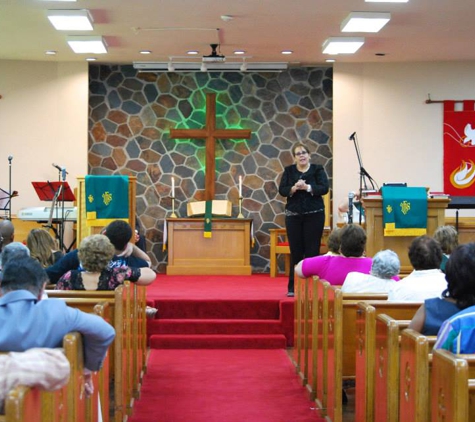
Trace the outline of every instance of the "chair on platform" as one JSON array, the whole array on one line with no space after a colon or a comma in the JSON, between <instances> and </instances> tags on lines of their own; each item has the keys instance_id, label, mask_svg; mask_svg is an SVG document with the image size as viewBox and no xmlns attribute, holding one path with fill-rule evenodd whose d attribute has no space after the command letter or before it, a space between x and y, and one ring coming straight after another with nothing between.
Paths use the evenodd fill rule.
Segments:
<instances>
[{"instance_id":1,"label":"chair on platform","mask_svg":"<svg viewBox=\"0 0 475 422\"><path fill-rule=\"evenodd\" d=\"M278 256L283 254L285 265L285 274L288 275L290 268L290 250L285 228L277 228L275 229L270 229L270 277L275 277L278 273ZM324 228L320 249L320 253L325 253L328 251L326 243L327 239L332 227L332 219L331 208L330 191L323 197L326 212Z\"/></svg>"}]
</instances>

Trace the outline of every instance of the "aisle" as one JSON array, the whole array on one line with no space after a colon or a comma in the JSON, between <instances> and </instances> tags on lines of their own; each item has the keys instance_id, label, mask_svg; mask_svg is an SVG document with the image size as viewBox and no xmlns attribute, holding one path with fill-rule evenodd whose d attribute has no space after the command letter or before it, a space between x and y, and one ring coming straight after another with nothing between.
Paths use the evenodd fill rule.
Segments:
<instances>
[{"instance_id":1,"label":"aisle","mask_svg":"<svg viewBox=\"0 0 475 422\"><path fill-rule=\"evenodd\" d=\"M298 378L285 350L234 350L171 349L163 350L155 349L150 352L148 363L148 371L144 380L140 400L136 401L130 422L300 422L322 422L302 386L298 383Z\"/></svg>"}]
</instances>

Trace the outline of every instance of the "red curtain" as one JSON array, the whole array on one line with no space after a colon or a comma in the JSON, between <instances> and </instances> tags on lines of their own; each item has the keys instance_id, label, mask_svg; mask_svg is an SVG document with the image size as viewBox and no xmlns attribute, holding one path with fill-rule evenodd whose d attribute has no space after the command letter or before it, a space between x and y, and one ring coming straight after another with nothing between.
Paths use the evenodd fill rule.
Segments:
<instances>
[{"instance_id":1,"label":"red curtain","mask_svg":"<svg viewBox=\"0 0 475 422\"><path fill-rule=\"evenodd\" d=\"M463 102L463 110L459 111L455 111L455 101L444 101L444 132L443 136L444 144L444 192L454 196L475 196L475 109L474 111L475 100L467 100Z\"/></svg>"}]
</instances>

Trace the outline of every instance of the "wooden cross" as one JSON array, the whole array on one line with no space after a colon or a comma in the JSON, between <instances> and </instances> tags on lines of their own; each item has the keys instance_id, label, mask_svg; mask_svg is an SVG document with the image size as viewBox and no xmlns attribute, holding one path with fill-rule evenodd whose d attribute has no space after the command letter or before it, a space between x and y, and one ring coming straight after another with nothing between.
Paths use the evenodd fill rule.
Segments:
<instances>
[{"instance_id":1,"label":"wooden cross","mask_svg":"<svg viewBox=\"0 0 475 422\"><path fill-rule=\"evenodd\" d=\"M250 139L252 131L243 129L216 129L216 94L209 92L206 96L206 126L201 129L170 129L170 138L181 139L205 139L205 146L206 150L205 161L205 200L213 200L215 193L215 147L217 139Z\"/></svg>"}]
</instances>

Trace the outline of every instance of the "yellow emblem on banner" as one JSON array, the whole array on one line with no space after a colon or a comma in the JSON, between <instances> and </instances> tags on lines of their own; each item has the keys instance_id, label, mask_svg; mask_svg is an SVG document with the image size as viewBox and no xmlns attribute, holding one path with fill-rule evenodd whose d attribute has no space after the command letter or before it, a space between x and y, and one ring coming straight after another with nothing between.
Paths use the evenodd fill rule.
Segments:
<instances>
[{"instance_id":1,"label":"yellow emblem on banner","mask_svg":"<svg viewBox=\"0 0 475 422\"><path fill-rule=\"evenodd\" d=\"M109 192L107 191L103 193L102 196L104 204L107 206L112 202L113 198L112 194Z\"/></svg>"}]
</instances>

